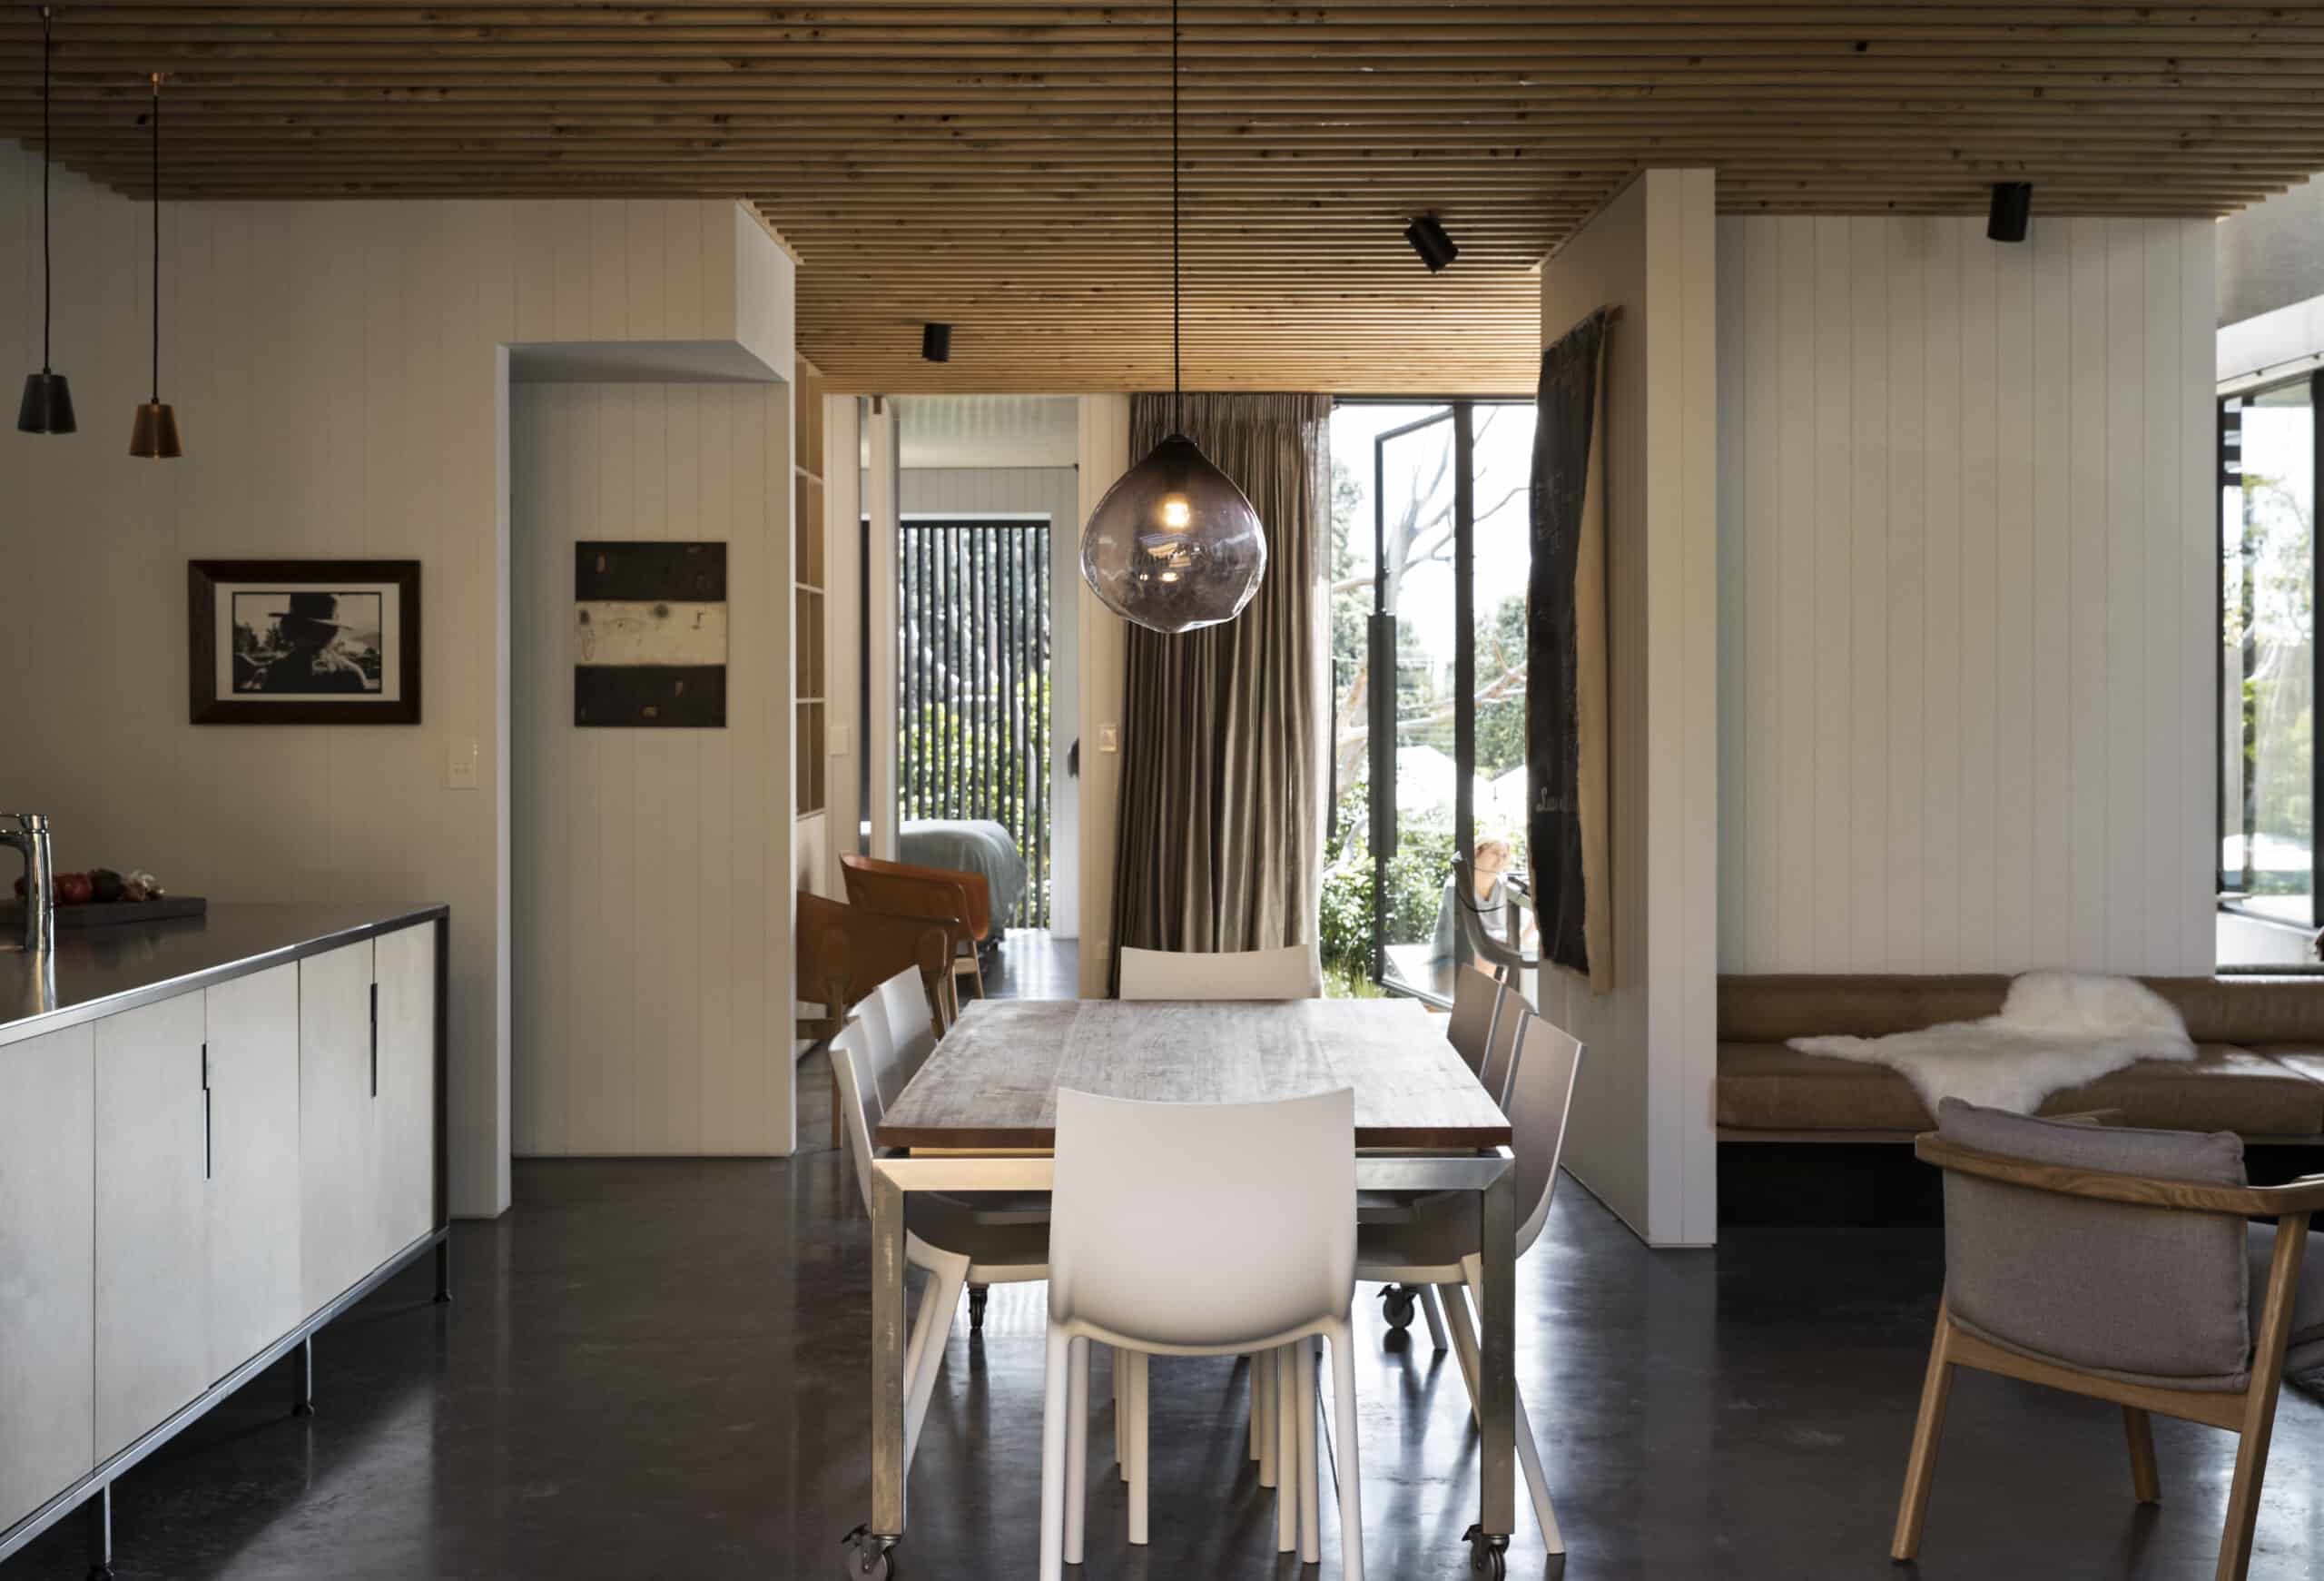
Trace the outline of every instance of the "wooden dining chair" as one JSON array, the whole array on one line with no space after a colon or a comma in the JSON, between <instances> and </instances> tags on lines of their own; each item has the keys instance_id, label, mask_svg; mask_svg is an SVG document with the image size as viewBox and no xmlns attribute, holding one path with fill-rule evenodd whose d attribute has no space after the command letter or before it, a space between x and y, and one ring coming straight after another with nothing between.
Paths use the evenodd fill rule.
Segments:
<instances>
[{"instance_id":1,"label":"wooden dining chair","mask_svg":"<svg viewBox=\"0 0 2324 1581\"><path fill-rule=\"evenodd\" d=\"M980 949L995 938L990 882L985 874L889 861L851 852L842 856L842 876L852 898L861 874L958 885L966 905L960 919L964 928L950 967L956 979L967 978L980 998L983 993Z\"/></svg>"},{"instance_id":2,"label":"wooden dining chair","mask_svg":"<svg viewBox=\"0 0 2324 1581\"><path fill-rule=\"evenodd\" d=\"M1920 1546L1952 1377L1963 1366L2118 1404L2123 1408L2134 1497L2146 1504L2161 1497L2150 1418L2156 1413L2219 1428L2240 1438L2214 1581L2242 1581L2248 1571L2280 1385L2285 1372L2324 1365L2324 1269L2304 1263L2311 1215L2324 1208L2324 1176L2265 1189L2247 1185L2240 1140L2233 1134L2120 1129L1984 1110L1948 1097L1939 1107L1937 1130L1916 1140L1918 1156L1945 1171L1946 1277L1892 1546L1894 1560L1913 1560Z\"/></svg>"},{"instance_id":3,"label":"wooden dining chair","mask_svg":"<svg viewBox=\"0 0 2324 1581\"><path fill-rule=\"evenodd\" d=\"M949 965L942 1008L948 1023L959 1014L959 983L966 976L982 995L980 967L976 950L978 909L966 879L973 880L976 892L984 894L985 928L990 929L989 888L981 875L917 867L848 854L842 856L842 877L851 903L868 909L921 919L947 928Z\"/></svg>"},{"instance_id":4,"label":"wooden dining chair","mask_svg":"<svg viewBox=\"0 0 2324 1581\"><path fill-rule=\"evenodd\" d=\"M821 1042L837 1035L850 1011L878 992L880 985L901 972L918 971L924 983L930 1005L930 1034L940 1039L950 1024L945 1013L950 935L944 927L917 917L884 913L803 892L798 894L794 932L799 997L820 1007L822 1013L799 1019L797 1036ZM835 1150L845 1144L845 1131L834 1078L831 1146Z\"/></svg>"}]
</instances>

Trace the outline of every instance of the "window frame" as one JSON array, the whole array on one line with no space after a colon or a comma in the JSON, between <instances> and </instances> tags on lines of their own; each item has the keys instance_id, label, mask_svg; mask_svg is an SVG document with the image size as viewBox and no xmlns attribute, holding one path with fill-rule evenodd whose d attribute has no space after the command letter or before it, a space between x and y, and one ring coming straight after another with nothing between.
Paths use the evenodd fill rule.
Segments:
<instances>
[{"instance_id":1,"label":"window frame","mask_svg":"<svg viewBox=\"0 0 2324 1581\"><path fill-rule=\"evenodd\" d=\"M2313 725L2315 709L2324 699L2324 627L2316 600L2324 593L2324 533L2319 530L2319 504L2324 504L2324 366L2262 381L2237 381L2236 389L2220 389L2215 395L2215 473L2211 535L2214 562L2214 813L2210 838L2217 910L2285 927L2284 918L2254 909L2247 892L2230 887L2220 856L2225 835L2229 793L2227 771L2230 713L2225 705L2228 656L2223 494L2230 487L2241 489L2244 458L2240 421L2230 472L2228 414L2232 401L2240 411L2267 394L2304 384L2308 387L2311 426L2310 575L2311 606L2309 619L2311 731L2309 767L2311 815L2309 928L2324 928L2324 886L2317 867L2319 791L2324 788Z\"/></svg>"}]
</instances>

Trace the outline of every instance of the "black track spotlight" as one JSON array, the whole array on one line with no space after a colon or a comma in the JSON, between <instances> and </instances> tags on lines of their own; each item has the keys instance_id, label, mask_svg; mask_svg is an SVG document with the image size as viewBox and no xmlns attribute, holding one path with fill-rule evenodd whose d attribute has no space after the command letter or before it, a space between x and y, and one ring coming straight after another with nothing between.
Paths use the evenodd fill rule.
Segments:
<instances>
[{"instance_id":1,"label":"black track spotlight","mask_svg":"<svg viewBox=\"0 0 2324 1581\"><path fill-rule=\"evenodd\" d=\"M924 322L921 354L924 361L943 364L950 361L952 327L950 323Z\"/></svg>"},{"instance_id":2,"label":"black track spotlight","mask_svg":"<svg viewBox=\"0 0 2324 1581\"><path fill-rule=\"evenodd\" d=\"M2033 188L2029 182L1996 183L1992 189L1987 232L1990 240L2005 242L2023 242L2027 237Z\"/></svg>"},{"instance_id":3,"label":"black track spotlight","mask_svg":"<svg viewBox=\"0 0 2324 1581\"><path fill-rule=\"evenodd\" d=\"M1458 258L1460 251L1438 220L1433 215L1423 215L1413 219L1403 235L1432 273L1440 272Z\"/></svg>"}]
</instances>

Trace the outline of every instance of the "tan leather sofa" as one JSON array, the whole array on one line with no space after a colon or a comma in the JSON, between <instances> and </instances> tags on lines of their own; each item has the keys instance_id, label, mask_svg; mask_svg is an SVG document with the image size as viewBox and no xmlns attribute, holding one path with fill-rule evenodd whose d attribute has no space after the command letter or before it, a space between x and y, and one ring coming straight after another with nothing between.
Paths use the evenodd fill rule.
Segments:
<instances>
[{"instance_id":1,"label":"tan leather sofa","mask_svg":"<svg viewBox=\"0 0 2324 1581\"><path fill-rule=\"evenodd\" d=\"M1935 1126L1935 1119L1903 1076L1880 1067L1793 1052L1787 1038L1827 1034L1881 1035L1998 1013L2010 980L1999 975L1735 975L1719 979L1716 1117L1721 1141L1903 1141ZM2129 1126L2235 1131L2253 1141L2314 1142L2324 1139L2324 976L2160 978L2144 980L2180 1009L2201 1053L2194 1062L2147 1062L2052 1096L2040 1112L2047 1115L2111 1109Z\"/></svg>"}]
</instances>

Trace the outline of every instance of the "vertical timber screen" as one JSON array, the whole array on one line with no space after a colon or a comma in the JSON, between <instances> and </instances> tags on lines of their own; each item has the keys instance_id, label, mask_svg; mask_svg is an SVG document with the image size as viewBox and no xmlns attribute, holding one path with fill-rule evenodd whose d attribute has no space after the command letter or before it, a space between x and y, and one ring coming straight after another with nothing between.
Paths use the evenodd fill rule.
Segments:
<instances>
[{"instance_id":1,"label":"vertical timber screen","mask_svg":"<svg viewBox=\"0 0 2324 1581\"><path fill-rule=\"evenodd\" d=\"M1023 904L1007 924L1038 928L1049 925L1051 826L1049 795L1050 526L1043 520L905 520L900 529L898 779L901 819L989 819L1008 828L1026 863L1029 882Z\"/></svg>"}]
</instances>

